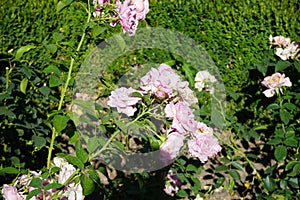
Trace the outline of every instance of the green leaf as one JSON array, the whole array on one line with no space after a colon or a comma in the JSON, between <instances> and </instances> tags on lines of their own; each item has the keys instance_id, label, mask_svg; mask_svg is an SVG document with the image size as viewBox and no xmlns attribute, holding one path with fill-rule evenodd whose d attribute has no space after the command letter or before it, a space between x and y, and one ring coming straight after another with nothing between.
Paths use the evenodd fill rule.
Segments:
<instances>
[{"instance_id":1,"label":"green leaf","mask_svg":"<svg viewBox=\"0 0 300 200\"><path fill-rule=\"evenodd\" d=\"M118 120L115 120L115 124L119 127L117 128L121 128L120 129L123 133L127 134L128 130L126 124Z\"/></svg>"},{"instance_id":2,"label":"green leaf","mask_svg":"<svg viewBox=\"0 0 300 200\"><path fill-rule=\"evenodd\" d=\"M292 111L295 110L299 109L298 108L295 104L291 103L284 103L283 106L288 109Z\"/></svg>"},{"instance_id":3,"label":"green leaf","mask_svg":"<svg viewBox=\"0 0 300 200\"><path fill-rule=\"evenodd\" d=\"M221 165L217 166L215 170L216 172L220 172L228 170L228 167L224 165Z\"/></svg>"},{"instance_id":4,"label":"green leaf","mask_svg":"<svg viewBox=\"0 0 300 200\"><path fill-rule=\"evenodd\" d=\"M270 192L274 190L275 190L275 188L276 184L274 179L269 176L267 176L263 181L265 189L268 189L266 190Z\"/></svg>"},{"instance_id":5,"label":"green leaf","mask_svg":"<svg viewBox=\"0 0 300 200\"><path fill-rule=\"evenodd\" d=\"M46 139L43 137L35 135L32 135L32 139L34 143L35 146L39 148L45 146L46 144Z\"/></svg>"},{"instance_id":6,"label":"green leaf","mask_svg":"<svg viewBox=\"0 0 300 200\"><path fill-rule=\"evenodd\" d=\"M278 137L271 139L266 143L269 145L274 145L281 144L282 143L282 139L280 138L276 138Z\"/></svg>"},{"instance_id":7,"label":"green leaf","mask_svg":"<svg viewBox=\"0 0 300 200\"><path fill-rule=\"evenodd\" d=\"M133 97L138 97L142 98L143 96L141 93L137 92L133 92L133 94L132 92L130 96Z\"/></svg>"},{"instance_id":8,"label":"green leaf","mask_svg":"<svg viewBox=\"0 0 300 200\"><path fill-rule=\"evenodd\" d=\"M283 161L286 157L287 153L287 151L286 147L281 145L282 146L278 146L275 150L274 155L277 161L279 162Z\"/></svg>"},{"instance_id":9,"label":"green leaf","mask_svg":"<svg viewBox=\"0 0 300 200\"><path fill-rule=\"evenodd\" d=\"M102 146L104 146L105 142L106 143L107 140L108 139L102 136L99 136L95 137L97 136L89 138L86 145L87 147L87 149L89 153L93 153L96 149Z\"/></svg>"},{"instance_id":10,"label":"green leaf","mask_svg":"<svg viewBox=\"0 0 300 200\"><path fill-rule=\"evenodd\" d=\"M22 93L26 94L26 90L28 82L28 80L29 79L25 78L21 81L20 85L20 89Z\"/></svg>"},{"instance_id":11,"label":"green leaf","mask_svg":"<svg viewBox=\"0 0 300 200\"><path fill-rule=\"evenodd\" d=\"M197 172L198 170L198 169L195 165L191 164L188 164L186 168L186 171L189 172Z\"/></svg>"},{"instance_id":12,"label":"green leaf","mask_svg":"<svg viewBox=\"0 0 300 200\"><path fill-rule=\"evenodd\" d=\"M294 172L296 176L297 175L300 173L300 163L296 164L293 168L293 174Z\"/></svg>"},{"instance_id":13,"label":"green leaf","mask_svg":"<svg viewBox=\"0 0 300 200\"><path fill-rule=\"evenodd\" d=\"M39 91L46 97L48 97L51 91L51 89L50 88L46 86L41 86L43 87L39 88Z\"/></svg>"},{"instance_id":14,"label":"green leaf","mask_svg":"<svg viewBox=\"0 0 300 200\"><path fill-rule=\"evenodd\" d=\"M88 171L88 173L90 177L94 182L95 183L99 186L101 186L100 178L99 177L98 173L94 170L92 166L91 165Z\"/></svg>"},{"instance_id":15,"label":"green leaf","mask_svg":"<svg viewBox=\"0 0 300 200\"><path fill-rule=\"evenodd\" d=\"M288 161L290 162L286 165L285 170L287 171L293 168L296 164L300 164L300 161L291 160L293 161Z\"/></svg>"},{"instance_id":16,"label":"green leaf","mask_svg":"<svg viewBox=\"0 0 300 200\"><path fill-rule=\"evenodd\" d=\"M55 73L56 75L60 75L61 73L61 72L58 67L52 64L51 64L42 71L45 73Z\"/></svg>"},{"instance_id":17,"label":"green leaf","mask_svg":"<svg viewBox=\"0 0 300 200\"><path fill-rule=\"evenodd\" d=\"M185 76L190 84L190 85L194 86L194 79L195 79L192 67L190 64L185 63L182 65L182 69L185 74Z\"/></svg>"},{"instance_id":18,"label":"green leaf","mask_svg":"<svg viewBox=\"0 0 300 200\"><path fill-rule=\"evenodd\" d=\"M32 187L37 188L43 187L42 186L42 180L39 178L33 178L30 183L29 185Z\"/></svg>"},{"instance_id":19,"label":"green leaf","mask_svg":"<svg viewBox=\"0 0 300 200\"><path fill-rule=\"evenodd\" d=\"M299 182L298 178L290 178L288 181L290 185L294 188L299 188Z\"/></svg>"},{"instance_id":20,"label":"green leaf","mask_svg":"<svg viewBox=\"0 0 300 200\"><path fill-rule=\"evenodd\" d=\"M26 200L29 200L33 197L43 192L42 191L41 189L34 189L36 190L32 190L31 193L30 191L26 197Z\"/></svg>"},{"instance_id":21,"label":"green leaf","mask_svg":"<svg viewBox=\"0 0 300 200\"><path fill-rule=\"evenodd\" d=\"M268 111L269 110L274 110L280 108L278 104L274 103L273 103L267 106Z\"/></svg>"},{"instance_id":22,"label":"green leaf","mask_svg":"<svg viewBox=\"0 0 300 200\"><path fill-rule=\"evenodd\" d=\"M80 178L81 182L82 190L83 188L83 195L86 196L90 194L94 191L95 187L94 181L89 177L83 174L82 174Z\"/></svg>"},{"instance_id":23,"label":"green leaf","mask_svg":"<svg viewBox=\"0 0 300 200\"><path fill-rule=\"evenodd\" d=\"M124 51L126 47L126 43L122 36L119 34L117 36L116 34L113 38L118 45L122 52L123 51Z\"/></svg>"},{"instance_id":24,"label":"green leaf","mask_svg":"<svg viewBox=\"0 0 300 200\"><path fill-rule=\"evenodd\" d=\"M44 187L45 192L46 191L52 189L58 189L63 187L64 185L57 183L50 183L48 184Z\"/></svg>"},{"instance_id":25,"label":"green leaf","mask_svg":"<svg viewBox=\"0 0 300 200\"><path fill-rule=\"evenodd\" d=\"M62 0L59 2L58 3L56 7L56 11L59 12L71 4L73 0Z\"/></svg>"},{"instance_id":26,"label":"green leaf","mask_svg":"<svg viewBox=\"0 0 300 200\"><path fill-rule=\"evenodd\" d=\"M25 45L27 46L23 46L18 49L15 56L16 59L20 59L23 55L26 51L27 52L32 49L36 47L33 45Z\"/></svg>"},{"instance_id":27,"label":"green leaf","mask_svg":"<svg viewBox=\"0 0 300 200\"><path fill-rule=\"evenodd\" d=\"M275 66L275 72L279 72L282 71L291 65L292 64L288 61L284 61L280 60L282 61L278 61Z\"/></svg>"},{"instance_id":28,"label":"green leaf","mask_svg":"<svg viewBox=\"0 0 300 200\"><path fill-rule=\"evenodd\" d=\"M69 118L68 116L56 115L55 115L53 119L53 126L55 127L56 131L60 133L60 132L66 128L67 124L68 120L69 122Z\"/></svg>"},{"instance_id":29,"label":"green leaf","mask_svg":"<svg viewBox=\"0 0 300 200\"><path fill-rule=\"evenodd\" d=\"M82 163L86 163L88 160L88 154L82 147L81 149L77 149L76 151L76 155L79 160L81 160Z\"/></svg>"},{"instance_id":30,"label":"green leaf","mask_svg":"<svg viewBox=\"0 0 300 200\"><path fill-rule=\"evenodd\" d=\"M57 49L57 46L54 44L48 44L44 46L46 47L46 49L50 51L52 54L56 53Z\"/></svg>"},{"instance_id":31,"label":"green leaf","mask_svg":"<svg viewBox=\"0 0 300 200\"><path fill-rule=\"evenodd\" d=\"M232 162L231 164L233 164L231 165L240 170L244 170L244 167L240 164L236 162Z\"/></svg>"},{"instance_id":32,"label":"green leaf","mask_svg":"<svg viewBox=\"0 0 300 200\"><path fill-rule=\"evenodd\" d=\"M18 174L19 172L19 170L13 167L7 167L0 169L0 175L7 174Z\"/></svg>"},{"instance_id":33,"label":"green leaf","mask_svg":"<svg viewBox=\"0 0 300 200\"><path fill-rule=\"evenodd\" d=\"M283 122L285 123L283 124L288 124L289 120L290 122L291 116L285 109L281 109L280 112L280 117L282 121Z\"/></svg>"},{"instance_id":34,"label":"green leaf","mask_svg":"<svg viewBox=\"0 0 300 200\"><path fill-rule=\"evenodd\" d=\"M256 65L257 70L263 74L265 77L266 71L267 73L267 68L264 64L260 63L256 63L255 65Z\"/></svg>"},{"instance_id":35,"label":"green leaf","mask_svg":"<svg viewBox=\"0 0 300 200\"><path fill-rule=\"evenodd\" d=\"M296 61L298 62L294 62L294 65L298 72L300 73L300 61Z\"/></svg>"},{"instance_id":36,"label":"green leaf","mask_svg":"<svg viewBox=\"0 0 300 200\"><path fill-rule=\"evenodd\" d=\"M284 142L284 143L286 146L297 147L298 145L298 141L294 138L287 138Z\"/></svg>"},{"instance_id":37,"label":"green leaf","mask_svg":"<svg viewBox=\"0 0 300 200\"><path fill-rule=\"evenodd\" d=\"M53 38L55 42L59 42L63 40L64 37L62 33L56 32L53 34Z\"/></svg>"},{"instance_id":38,"label":"green leaf","mask_svg":"<svg viewBox=\"0 0 300 200\"><path fill-rule=\"evenodd\" d=\"M63 81L58 77L55 75L51 75L49 81L49 86L52 87L60 86L61 85Z\"/></svg>"},{"instance_id":39,"label":"green leaf","mask_svg":"<svg viewBox=\"0 0 300 200\"><path fill-rule=\"evenodd\" d=\"M179 190L176 194L176 196L183 198L188 196L188 193L183 189Z\"/></svg>"},{"instance_id":40,"label":"green leaf","mask_svg":"<svg viewBox=\"0 0 300 200\"><path fill-rule=\"evenodd\" d=\"M106 28L103 26L96 26L92 28L92 34L93 38L95 38L103 32L104 32Z\"/></svg>"},{"instance_id":41,"label":"green leaf","mask_svg":"<svg viewBox=\"0 0 300 200\"><path fill-rule=\"evenodd\" d=\"M229 173L232 178L237 181L240 181L241 179L240 174L235 170L230 170Z\"/></svg>"},{"instance_id":42,"label":"green leaf","mask_svg":"<svg viewBox=\"0 0 300 200\"><path fill-rule=\"evenodd\" d=\"M82 170L84 169L84 165L82 161L78 158L70 155L68 155L65 157L68 162L73 165L78 167L78 168Z\"/></svg>"},{"instance_id":43,"label":"green leaf","mask_svg":"<svg viewBox=\"0 0 300 200\"><path fill-rule=\"evenodd\" d=\"M225 180L225 178L223 177L219 177L216 182L215 187L217 188L223 185L223 184Z\"/></svg>"}]
</instances>

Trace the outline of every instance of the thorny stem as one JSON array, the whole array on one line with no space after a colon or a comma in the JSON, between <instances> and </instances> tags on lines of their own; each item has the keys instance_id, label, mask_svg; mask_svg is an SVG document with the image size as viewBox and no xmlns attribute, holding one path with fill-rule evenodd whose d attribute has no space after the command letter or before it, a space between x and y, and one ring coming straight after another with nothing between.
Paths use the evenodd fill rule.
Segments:
<instances>
[{"instance_id":1,"label":"thorny stem","mask_svg":"<svg viewBox=\"0 0 300 200\"><path fill-rule=\"evenodd\" d=\"M74 63L75 60L73 56L71 59L67 79L62 90L60 99L57 111L61 110L64 101L65 95L69 85L69 83L71 79ZM55 139L56 138L58 134L55 129L56 128L52 127L52 135L49 148L48 151L47 165L47 169L50 169L50 165L53 148ZM83 43L84 39L86 35L85 30L87 29L84 29L82 34L81 39L77 47L76 52L77 53L78 53ZM91 16L90 8L90 4L89 0L88 1L88 17L86 23L89 23Z\"/></svg>"}]
</instances>

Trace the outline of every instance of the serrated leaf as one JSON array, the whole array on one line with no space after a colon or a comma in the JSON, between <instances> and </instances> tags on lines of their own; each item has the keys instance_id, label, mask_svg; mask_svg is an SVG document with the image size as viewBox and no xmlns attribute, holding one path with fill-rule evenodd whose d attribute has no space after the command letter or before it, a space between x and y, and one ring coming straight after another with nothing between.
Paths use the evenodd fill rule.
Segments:
<instances>
[{"instance_id":1,"label":"serrated leaf","mask_svg":"<svg viewBox=\"0 0 300 200\"><path fill-rule=\"evenodd\" d=\"M275 72L279 72L282 71L291 65L292 64L288 61L284 61L280 60L282 61L278 61L275 66Z\"/></svg>"},{"instance_id":2,"label":"serrated leaf","mask_svg":"<svg viewBox=\"0 0 300 200\"><path fill-rule=\"evenodd\" d=\"M71 4L73 0L61 0L61 1L57 3L56 10L58 12L59 12Z\"/></svg>"},{"instance_id":3,"label":"serrated leaf","mask_svg":"<svg viewBox=\"0 0 300 200\"><path fill-rule=\"evenodd\" d=\"M42 180L39 178L33 178L30 183L29 185L32 187L37 188L43 187L42 186Z\"/></svg>"},{"instance_id":4,"label":"serrated leaf","mask_svg":"<svg viewBox=\"0 0 300 200\"><path fill-rule=\"evenodd\" d=\"M58 77L55 75L51 75L49 81L49 87L56 87L61 85L63 81Z\"/></svg>"},{"instance_id":5,"label":"serrated leaf","mask_svg":"<svg viewBox=\"0 0 300 200\"><path fill-rule=\"evenodd\" d=\"M300 61L296 61L298 62L294 62L294 65L298 72L300 73Z\"/></svg>"},{"instance_id":6,"label":"serrated leaf","mask_svg":"<svg viewBox=\"0 0 300 200\"><path fill-rule=\"evenodd\" d=\"M101 186L100 178L97 172L91 167L90 168L88 171L88 173L90 177L94 182L95 183L99 186Z\"/></svg>"},{"instance_id":7,"label":"serrated leaf","mask_svg":"<svg viewBox=\"0 0 300 200\"><path fill-rule=\"evenodd\" d=\"M140 93L138 92L134 92L129 95L132 97L137 97L142 98L144 96Z\"/></svg>"},{"instance_id":8,"label":"serrated leaf","mask_svg":"<svg viewBox=\"0 0 300 200\"><path fill-rule=\"evenodd\" d=\"M261 63L256 63L256 67L259 72L261 72L265 77L265 75L267 71L267 67Z\"/></svg>"},{"instance_id":9,"label":"serrated leaf","mask_svg":"<svg viewBox=\"0 0 300 200\"><path fill-rule=\"evenodd\" d=\"M278 146L275 150L274 155L277 161L280 162L284 160L285 160L287 154L287 150L286 147L281 145L282 146Z\"/></svg>"},{"instance_id":10,"label":"serrated leaf","mask_svg":"<svg viewBox=\"0 0 300 200\"><path fill-rule=\"evenodd\" d=\"M43 70L44 73L55 73L56 75L60 75L61 73L61 72L57 66L50 64L52 65L50 65Z\"/></svg>"},{"instance_id":11,"label":"serrated leaf","mask_svg":"<svg viewBox=\"0 0 300 200\"><path fill-rule=\"evenodd\" d=\"M43 192L42 191L41 189L36 189L31 191L30 191L26 197L26 200L29 200L33 197Z\"/></svg>"},{"instance_id":12,"label":"serrated leaf","mask_svg":"<svg viewBox=\"0 0 300 200\"><path fill-rule=\"evenodd\" d=\"M124 51L126 47L126 43L122 36L119 34L117 36L116 34L113 38L118 45L122 52L123 51Z\"/></svg>"},{"instance_id":13,"label":"serrated leaf","mask_svg":"<svg viewBox=\"0 0 300 200\"><path fill-rule=\"evenodd\" d=\"M272 110L280 108L278 104L277 103L273 103L267 106L268 111L269 110Z\"/></svg>"},{"instance_id":14,"label":"serrated leaf","mask_svg":"<svg viewBox=\"0 0 300 200\"><path fill-rule=\"evenodd\" d=\"M103 26L96 26L92 28L92 34L93 38L95 38L100 34L105 31L106 28Z\"/></svg>"},{"instance_id":15,"label":"serrated leaf","mask_svg":"<svg viewBox=\"0 0 300 200\"><path fill-rule=\"evenodd\" d=\"M56 32L53 34L53 38L55 42L59 42L63 40L64 37L62 33Z\"/></svg>"},{"instance_id":16,"label":"serrated leaf","mask_svg":"<svg viewBox=\"0 0 300 200\"><path fill-rule=\"evenodd\" d=\"M33 45L25 45L27 46L23 46L18 49L15 56L16 59L20 59L23 55L25 53L34 48L36 47Z\"/></svg>"},{"instance_id":17,"label":"serrated leaf","mask_svg":"<svg viewBox=\"0 0 300 200\"><path fill-rule=\"evenodd\" d=\"M240 175L236 170L231 170L230 169L229 174L234 180L239 181L241 180Z\"/></svg>"},{"instance_id":18,"label":"serrated leaf","mask_svg":"<svg viewBox=\"0 0 300 200\"><path fill-rule=\"evenodd\" d=\"M282 143L282 139L280 138L274 138L270 140L266 143L269 145L274 145L281 144Z\"/></svg>"},{"instance_id":19,"label":"serrated leaf","mask_svg":"<svg viewBox=\"0 0 300 200\"><path fill-rule=\"evenodd\" d=\"M176 196L183 198L188 196L188 193L183 189L179 190L176 194Z\"/></svg>"},{"instance_id":20,"label":"serrated leaf","mask_svg":"<svg viewBox=\"0 0 300 200\"><path fill-rule=\"evenodd\" d=\"M194 86L194 79L195 79L192 67L190 64L185 63L185 64L182 65L182 68L185 74L185 76L190 84L190 85Z\"/></svg>"},{"instance_id":21,"label":"serrated leaf","mask_svg":"<svg viewBox=\"0 0 300 200\"><path fill-rule=\"evenodd\" d=\"M198 170L196 166L192 164L188 164L186 168L186 171L189 172L197 172Z\"/></svg>"},{"instance_id":22,"label":"serrated leaf","mask_svg":"<svg viewBox=\"0 0 300 200\"><path fill-rule=\"evenodd\" d=\"M107 140L108 139L102 136L96 136L98 137L93 137L89 138L86 145L87 147L88 152L91 153L92 153L97 149L105 144Z\"/></svg>"},{"instance_id":23,"label":"serrated leaf","mask_svg":"<svg viewBox=\"0 0 300 200\"><path fill-rule=\"evenodd\" d=\"M46 47L46 49L50 51L52 54L56 53L57 49L57 46L54 44L48 44L44 46Z\"/></svg>"},{"instance_id":24,"label":"serrated leaf","mask_svg":"<svg viewBox=\"0 0 300 200\"><path fill-rule=\"evenodd\" d=\"M288 171L294 167L294 165L299 164L300 164L300 161L297 161L293 160L291 161L286 165L285 170Z\"/></svg>"},{"instance_id":25,"label":"serrated leaf","mask_svg":"<svg viewBox=\"0 0 300 200\"><path fill-rule=\"evenodd\" d=\"M51 89L50 88L46 86L41 86L43 87L39 88L39 91L46 97L48 97L51 91Z\"/></svg>"},{"instance_id":26,"label":"serrated leaf","mask_svg":"<svg viewBox=\"0 0 300 200\"><path fill-rule=\"evenodd\" d=\"M298 108L295 104L291 103L284 103L283 106L288 109L292 111L293 110L297 110Z\"/></svg>"},{"instance_id":27,"label":"serrated leaf","mask_svg":"<svg viewBox=\"0 0 300 200\"><path fill-rule=\"evenodd\" d=\"M244 167L240 164L236 162L232 162L231 165L240 170L244 170Z\"/></svg>"},{"instance_id":28,"label":"serrated leaf","mask_svg":"<svg viewBox=\"0 0 300 200\"><path fill-rule=\"evenodd\" d=\"M299 182L298 178L290 178L288 181L290 185L294 188L299 188Z\"/></svg>"},{"instance_id":29,"label":"serrated leaf","mask_svg":"<svg viewBox=\"0 0 300 200\"><path fill-rule=\"evenodd\" d=\"M19 172L19 170L13 167L7 167L0 169L0 175L7 174L18 174Z\"/></svg>"},{"instance_id":30,"label":"serrated leaf","mask_svg":"<svg viewBox=\"0 0 300 200\"><path fill-rule=\"evenodd\" d=\"M224 165L220 165L216 167L215 170L216 172L220 172L228 170L228 167Z\"/></svg>"},{"instance_id":31,"label":"serrated leaf","mask_svg":"<svg viewBox=\"0 0 300 200\"><path fill-rule=\"evenodd\" d=\"M68 120L69 122L69 118L68 116L56 115L55 115L52 121L53 121L53 126L55 127L56 131L60 133L60 132L66 128L67 124Z\"/></svg>"},{"instance_id":32,"label":"serrated leaf","mask_svg":"<svg viewBox=\"0 0 300 200\"><path fill-rule=\"evenodd\" d=\"M20 85L20 89L22 93L26 94L26 90L28 82L28 80L29 79L25 78L21 81Z\"/></svg>"},{"instance_id":33,"label":"serrated leaf","mask_svg":"<svg viewBox=\"0 0 300 200\"><path fill-rule=\"evenodd\" d=\"M95 187L94 181L89 177L83 174L82 174L80 178L81 184L83 191L83 195L86 196L90 194L94 191Z\"/></svg>"},{"instance_id":34,"label":"serrated leaf","mask_svg":"<svg viewBox=\"0 0 300 200\"><path fill-rule=\"evenodd\" d=\"M280 112L280 117L282 121L283 122L285 123L283 124L288 124L289 120L290 122L291 116L285 109L281 109Z\"/></svg>"},{"instance_id":35,"label":"serrated leaf","mask_svg":"<svg viewBox=\"0 0 300 200\"><path fill-rule=\"evenodd\" d=\"M52 189L58 189L63 187L64 185L57 183L50 183L46 185L45 184L44 190L46 191Z\"/></svg>"},{"instance_id":36,"label":"serrated leaf","mask_svg":"<svg viewBox=\"0 0 300 200\"><path fill-rule=\"evenodd\" d=\"M39 148L45 146L46 144L46 139L43 137L35 135L32 135L32 139L34 143L35 146Z\"/></svg>"},{"instance_id":37,"label":"serrated leaf","mask_svg":"<svg viewBox=\"0 0 300 200\"><path fill-rule=\"evenodd\" d=\"M84 165L82 161L78 158L70 155L68 155L65 157L68 162L73 165L78 167L78 168L82 170L84 169Z\"/></svg>"},{"instance_id":38,"label":"serrated leaf","mask_svg":"<svg viewBox=\"0 0 300 200\"><path fill-rule=\"evenodd\" d=\"M275 188L276 184L274 179L269 176L267 176L263 181L265 189L268 189L266 190L270 192L274 190L275 190Z\"/></svg>"},{"instance_id":39,"label":"serrated leaf","mask_svg":"<svg viewBox=\"0 0 300 200\"><path fill-rule=\"evenodd\" d=\"M77 149L76 152L77 159L78 157L80 161L81 160L82 163L86 163L88 160L88 154L85 150L81 148L82 149Z\"/></svg>"},{"instance_id":40,"label":"serrated leaf","mask_svg":"<svg viewBox=\"0 0 300 200\"><path fill-rule=\"evenodd\" d=\"M225 180L225 178L223 177L219 177L216 182L215 187L217 188L223 185L223 184Z\"/></svg>"},{"instance_id":41,"label":"serrated leaf","mask_svg":"<svg viewBox=\"0 0 300 200\"><path fill-rule=\"evenodd\" d=\"M287 138L284 142L284 143L286 146L297 147L298 145L298 141L294 138Z\"/></svg>"},{"instance_id":42,"label":"serrated leaf","mask_svg":"<svg viewBox=\"0 0 300 200\"><path fill-rule=\"evenodd\" d=\"M293 168L293 173L297 174L296 175L300 174L300 163L296 164Z\"/></svg>"}]
</instances>

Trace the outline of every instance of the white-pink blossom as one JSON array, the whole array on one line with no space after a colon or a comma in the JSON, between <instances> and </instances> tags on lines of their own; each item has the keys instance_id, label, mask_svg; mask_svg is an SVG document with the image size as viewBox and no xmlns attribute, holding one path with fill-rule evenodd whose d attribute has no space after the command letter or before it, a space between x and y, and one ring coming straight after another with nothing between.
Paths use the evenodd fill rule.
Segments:
<instances>
[{"instance_id":1,"label":"white-pink blossom","mask_svg":"<svg viewBox=\"0 0 300 200\"><path fill-rule=\"evenodd\" d=\"M135 6L136 11L137 15L137 19L139 20L143 20L145 19L147 14L149 11L149 4L148 0L132 0L132 1Z\"/></svg>"},{"instance_id":2,"label":"white-pink blossom","mask_svg":"<svg viewBox=\"0 0 300 200\"><path fill-rule=\"evenodd\" d=\"M188 103L184 101L179 101L175 104L172 102L166 105L165 110L164 109L167 118L169 118L173 119L172 123L171 128L182 134L186 134L188 132L192 132L196 131L197 127L197 121L195 121L194 117L193 110L190 108Z\"/></svg>"},{"instance_id":3,"label":"white-pink blossom","mask_svg":"<svg viewBox=\"0 0 300 200\"><path fill-rule=\"evenodd\" d=\"M205 86L206 88L211 94L214 93L214 89L211 84L217 81L215 77L212 75L206 70L197 72L195 78L195 88L199 90L197 91L202 91Z\"/></svg>"},{"instance_id":4,"label":"white-pink blossom","mask_svg":"<svg viewBox=\"0 0 300 200\"><path fill-rule=\"evenodd\" d=\"M192 157L196 157L203 163L208 160L209 159L207 158L215 155L222 150L216 137L209 131L204 131L200 130L196 132L192 135L192 136L188 141L188 150L189 152Z\"/></svg>"},{"instance_id":5,"label":"white-pink blossom","mask_svg":"<svg viewBox=\"0 0 300 200\"><path fill-rule=\"evenodd\" d=\"M276 48L276 50L275 54L283 60L286 60L290 58L293 59L297 57L300 50L300 44L296 42L292 42L292 43L287 46L288 47L282 48Z\"/></svg>"},{"instance_id":6,"label":"white-pink blossom","mask_svg":"<svg viewBox=\"0 0 300 200\"><path fill-rule=\"evenodd\" d=\"M191 104L198 103L198 99L196 98L195 94L189 87L189 83L186 81L182 81L184 82L180 82L177 84L177 88L178 94L181 99L189 104Z\"/></svg>"},{"instance_id":7,"label":"white-pink blossom","mask_svg":"<svg viewBox=\"0 0 300 200\"><path fill-rule=\"evenodd\" d=\"M158 97L172 97L174 94L174 90L178 88L177 87L178 83L180 83L180 77L169 65L165 64L161 64L157 69L153 68L143 77L142 77L140 81L141 85L140 87L142 91L147 92L148 92L157 96ZM165 95L162 94L164 93Z\"/></svg>"},{"instance_id":8,"label":"white-pink blossom","mask_svg":"<svg viewBox=\"0 0 300 200\"><path fill-rule=\"evenodd\" d=\"M160 150L160 160L166 165L170 164L178 155L180 150L184 143L184 137L183 135L176 132L172 132L167 136L167 140L161 145Z\"/></svg>"},{"instance_id":9,"label":"white-pink blossom","mask_svg":"<svg viewBox=\"0 0 300 200\"><path fill-rule=\"evenodd\" d=\"M290 38L286 38L283 36L277 36L273 37L271 34L269 37L269 40L272 46L273 45L283 47L284 47L288 46L291 42Z\"/></svg>"},{"instance_id":10,"label":"white-pink blossom","mask_svg":"<svg viewBox=\"0 0 300 200\"><path fill-rule=\"evenodd\" d=\"M107 103L110 107L116 107L118 112L126 114L128 116L133 116L135 112L137 109L135 106L136 103L142 99L140 98L131 96L132 93L137 91L130 87L130 88L121 87L111 92L111 95Z\"/></svg>"},{"instance_id":11,"label":"white-pink blossom","mask_svg":"<svg viewBox=\"0 0 300 200\"><path fill-rule=\"evenodd\" d=\"M281 74L277 72L270 76L265 77L263 81L261 82L265 87L270 88L263 92L266 97L270 97L274 96L275 92L279 92L279 90L282 94L282 87L284 86L291 87L292 85L291 81L290 81L289 77L285 77L285 74Z\"/></svg>"},{"instance_id":12,"label":"white-pink blossom","mask_svg":"<svg viewBox=\"0 0 300 200\"><path fill-rule=\"evenodd\" d=\"M2 190L3 198L6 200L25 200L26 198L26 196L22 195L19 194L17 189L16 186L10 186L6 184L4 184Z\"/></svg>"},{"instance_id":13,"label":"white-pink blossom","mask_svg":"<svg viewBox=\"0 0 300 200\"><path fill-rule=\"evenodd\" d=\"M175 194L181 189L182 184L180 180L176 174L173 170L169 170L167 176L167 180L165 184L164 192L169 195L173 196Z\"/></svg>"}]
</instances>

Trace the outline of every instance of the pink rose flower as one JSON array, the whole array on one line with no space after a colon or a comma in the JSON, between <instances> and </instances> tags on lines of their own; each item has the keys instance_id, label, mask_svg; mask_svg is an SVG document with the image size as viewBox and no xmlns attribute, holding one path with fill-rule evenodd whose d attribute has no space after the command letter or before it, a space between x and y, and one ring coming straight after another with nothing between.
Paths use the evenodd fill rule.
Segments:
<instances>
[{"instance_id":1,"label":"pink rose flower","mask_svg":"<svg viewBox=\"0 0 300 200\"><path fill-rule=\"evenodd\" d=\"M126 31L130 36L134 35L137 29L138 23L137 13L135 5L129 0L126 0L122 3L118 0L116 3L119 13L120 23L123 29L124 34Z\"/></svg>"},{"instance_id":2,"label":"pink rose flower","mask_svg":"<svg viewBox=\"0 0 300 200\"><path fill-rule=\"evenodd\" d=\"M154 94L158 97L172 97L173 95L174 89L177 89L177 86L180 81L180 76L169 66L165 64L161 64L158 69L152 68L151 69L145 76L141 78L141 87L140 85L141 90Z\"/></svg>"},{"instance_id":3,"label":"pink rose flower","mask_svg":"<svg viewBox=\"0 0 300 200\"><path fill-rule=\"evenodd\" d=\"M146 16L149 11L149 4L148 0L132 0L132 1L135 6L137 15L137 19L140 20L144 20Z\"/></svg>"},{"instance_id":4,"label":"pink rose flower","mask_svg":"<svg viewBox=\"0 0 300 200\"><path fill-rule=\"evenodd\" d=\"M204 87L212 94L214 93L214 89L215 88L211 87L211 83L213 83L217 81L215 77L212 75L206 70L204 71L200 71L196 74L195 79L195 88L199 90L197 91L202 91Z\"/></svg>"},{"instance_id":5,"label":"pink rose flower","mask_svg":"<svg viewBox=\"0 0 300 200\"><path fill-rule=\"evenodd\" d=\"M202 123L199 122L197 126L199 128L198 129L192 136L188 141L188 150L190 154L192 157L196 157L203 163L209 159L207 158L215 155L222 150L217 139L212 133L212 129L208 127Z\"/></svg>"},{"instance_id":6,"label":"pink rose flower","mask_svg":"<svg viewBox=\"0 0 300 200\"><path fill-rule=\"evenodd\" d=\"M276 48L276 52L275 54L283 60L286 60L290 58L293 59L297 57L298 57L298 53L300 50L300 44L296 42L294 42L290 44L285 48L284 49L282 48Z\"/></svg>"},{"instance_id":7,"label":"pink rose flower","mask_svg":"<svg viewBox=\"0 0 300 200\"><path fill-rule=\"evenodd\" d=\"M181 188L182 184L180 180L173 170L169 170L167 175L167 179L164 190L165 193L172 196L178 192Z\"/></svg>"},{"instance_id":8,"label":"pink rose flower","mask_svg":"<svg viewBox=\"0 0 300 200\"><path fill-rule=\"evenodd\" d=\"M285 47L289 45L291 41L290 38L286 38L283 36L277 36L273 37L271 34L269 37L269 40L272 46L273 45L283 47Z\"/></svg>"},{"instance_id":9,"label":"pink rose flower","mask_svg":"<svg viewBox=\"0 0 300 200\"><path fill-rule=\"evenodd\" d=\"M172 132L167 136L167 140L161 145L160 150L160 160L166 165L170 164L177 156L180 150L183 145L184 136L176 132Z\"/></svg>"},{"instance_id":10,"label":"pink rose flower","mask_svg":"<svg viewBox=\"0 0 300 200\"><path fill-rule=\"evenodd\" d=\"M130 87L130 88L121 87L113 91L112 92L107 103L110 107L116 107L119 113L123 113L127 115L128 116L133 116L135 111L137 110L137 108L133 106L142 99L138 97L131 97L131 95L133 92L137 92L137 91Z\"/></svg>"},{"instance_id":11,"label":"pink rose flower","mask_svg":"<svg viewBox=\"0 0 300 200\"><path fill-rule=\"evenodd\" d=\"M22 195L19 194L16 187L14 186L10 186L6 184L4 184L2 190L3 198L6 200L25 200L26 198L26 196Z\"/></svg>"},{"instance_id":12,"label":"pink rose flower","mask_svg":"<svg viewBox=\"0 0 300 200\"><path fill-rule=\"evenodd\" d=\"M181 82L177 84L177 88L178 94L182 100L188 103L189 104L191 104L198 103L198 99L196 97L194 93L189 87L189 83L186 81L182 82Z\"/></svg>"},{"instance_id":13,"label":"pink rose flower","mask_svg":"<svg viewBox=\"0 0 300 200\"><path fill-rule=\"evenodd\" d=\"M291 87L292 85L292 84L289 78L287 76L286 79L284 74L276 73L274 73L273 75L265 77L263 81L261 82L265 87L270 88L263 92L266 97L270 97L274 96L275 92L279 92L279 90L282 94L282 88L280 87L284 86Z\"/></svg>"},{"instance_id":14,"label":"pink rose flower","mask_svg":"<svg viewBox=\"0 0 300 200\"><path fill-rule=\"evenodd\" d=\"M171 127L172 128L176 130L180 133L182 134L186 134L188 132L192 132L196 131L197 127L197 121L195 121L193 113L193 110L190 108L188 103L184 101L179 101L175 104L172 102L166 105L165 110L164 109L167 118L169 118L173 119Z\"/></svg>"}]
</instances>

